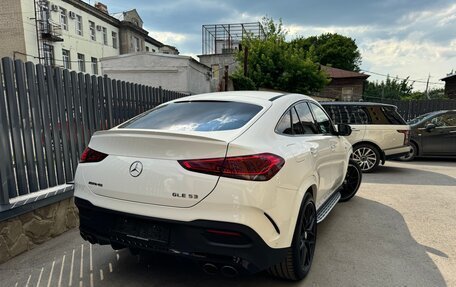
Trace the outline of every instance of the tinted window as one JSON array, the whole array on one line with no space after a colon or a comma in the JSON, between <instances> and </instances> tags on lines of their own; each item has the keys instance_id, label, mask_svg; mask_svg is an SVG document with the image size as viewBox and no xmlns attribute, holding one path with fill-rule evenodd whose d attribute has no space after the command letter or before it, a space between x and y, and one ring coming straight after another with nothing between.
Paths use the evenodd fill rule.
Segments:
<instances>
[{"instance_id":1,"label":"tinted window","mask_svg":"<svg viewBox=\"0 0 456 287\"><path fill-rule=\"evenodd\" d=\"M359 106L349 105L323 105L324 109L326 110L333 122L337 124L341 123L346 124L369 124L369 118L366 112L363 108Z\"/></svg>"},{"instance_id":2,"label":"tinted window","mask_svg":"<svg viewBox=\"0 0 456 287\"><path fill-rule=\"evenodd\" d=\"M303 127L303 133L306 134L319 134L318 129L314 122L314 120L309 107L307 103L298 103L295 107L301 123Z\"/></svg>"},{"instance_id":3,"label":"tinted window","mask_svg":"<svg viewBox=\"0 0 456 287\"><path fill-rule=\"evenodd\" d=\"M365 110L368 114L371 120L370 124L389 125L393 124L394 125L403 125L407 124L405 122L393 107L377 106L368 106L363 108L365 109Z\"/></svg>"},{"instance_id":4,"label":"tinted window","mask_svg":"<svg viewBox=\"0 0 456 287\"><path fill-rule=\"evenodd\" d=\"M332 126L331 122L329 118L323 110L318 106L310 102L310 106L313 112L318 127L321 133L326 134L328 134L332 132Z\"/></svg>"},{"instance_id":5,"label":"tinted window","mask_svg":"<svg viewBox=\"0 0 456 287\"><path fill-rule=\"evenodd\" d=\"M452 127L456 126L456 114L445 114L433 118L426 122L426 125L430 123L431 123L437 126L438 127Z\"/></svg>"},{"instance_id":6,"label":"tinted window","mask_svg":"<svg viewBox=\"0 0 456 287\"><path fill-rule=\"evenodd\" d=\"M290 110L288 110L282 117L277 125L276 130L277 133L286 134L293 134L291 127L291 121Z\"/></svg>"},{"instance_id":7,"label":"tinted window","mask_svg":"<svg viewBox=\"0 0 456 287\"><path fill-rule=\"evenodd\" d=\"M193 102L180 102L168 104L152 110L124 124L121 128L142 129L152 129L176 131L220 131L237 129L242 127L256 115L263 107L251 104L235 102L207 101L195 101Z\"/></svg>"},{"instance_id":8,"label":"tinted window","mask_svg":"<svg viewBox=\"0 0 456 287\"><path fill-rule=\"evenodd\" d=\"M292 113L292 124L293 134L300 135L304 134L303 126L302 126L299 118L295 109L293 108L291 109Z\"/></svg>"}]
</instances>

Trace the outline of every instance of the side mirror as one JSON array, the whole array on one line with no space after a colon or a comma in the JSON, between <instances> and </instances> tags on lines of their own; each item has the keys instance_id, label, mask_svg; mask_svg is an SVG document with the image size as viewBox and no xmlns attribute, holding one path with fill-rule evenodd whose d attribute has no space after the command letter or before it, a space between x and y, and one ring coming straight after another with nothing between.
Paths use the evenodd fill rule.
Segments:
<instances>
[{"instance_id":1,"label":"side mirror","mask_svg":"<svg viewBox=\"0 0 456 287\"><path fill-rule=\"evenodd\" d=\"M350 125L346 124L338 124L337 127L337 131L336 135L341 136L347 136L351 135L352 131Z\"/></svg>"},{"instance_id":2,"label":"side mirror","mask_svg":"<svg viewBox=\"0 0 456 287\"><path fill-rule=\"evenodd\" d=\"M435 126L437 125L430 123L425 126L426 131L430 132L437 127Z\"/></svg>"}]
</instances>

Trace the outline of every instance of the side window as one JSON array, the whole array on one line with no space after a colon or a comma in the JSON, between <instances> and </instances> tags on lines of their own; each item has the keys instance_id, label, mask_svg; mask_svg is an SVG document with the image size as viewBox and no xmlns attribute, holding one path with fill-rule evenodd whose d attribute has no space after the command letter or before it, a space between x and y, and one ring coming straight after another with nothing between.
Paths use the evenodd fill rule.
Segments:
<instances>
[{"instance_id":1,"label":"side window","mask_svg":"<svg viewBox=\"0 0 456 287\"><path fill-rule=\"evenodd\" d=\"M278 123L276 128L276 132L280 134L289 134L289 135L293 134L291 127L291 113L289 109L282 117Z\"/></svg>"},{"instance_id":2,"label":"side window","mask_svg":"<svg viewBox=\"0 0 456 287\"><path fill-rule=\"evenodd\" d=\"M313 112L318 127L321 133L326 134L330 134L332 131L332 124L329 118L323 110L318 106L310 102L310 106Z\"/></svg>"},{"instance_id":3,"label":"side window","mask_svg":"<svg viewBox=\"0 0 456 287\"><path fill-rule=\"evenodd\" d=\"M362 107L358 106L348 105L334 105L322 105L334 123L339 124L341 123L346 124L358 124L360 125L369 123L368 115L367 114Z\"/></svg>"},{"instance_id":4,"label":"side window","mask_svg":"<svg viewBox=\"0 0 456 287\"><path fill-rule=\"evenodd\" d=\"M303 128L301 124L300 120L295 109L296 108L291 108L292 126L293 134L297 135L301 135L304 134Z\"/></svg>"},{"instance_id":5,"label":"side window","mask_svg":"<svg viewBox=\"0 0 456 287\"><path fill-rule=\"evenodd\" d=\"M426 125L430 123L434 124L438 127L447 127L456 126L456 115L452 114L445 114L433 118L428 121L425 125Z\"/></svg>"},{"instance_id":6,"label":"side window","mask_svg":"<svg viewBox=\"0 0 456 287\"><path fill-rule=\"evenodd\" d=\"M298 103L295 107L296 110L299 118L302 125L303 130L303 134L319 134L318 129L315 123L309 107L307 103Z\"/></svg>"}]
</instances>

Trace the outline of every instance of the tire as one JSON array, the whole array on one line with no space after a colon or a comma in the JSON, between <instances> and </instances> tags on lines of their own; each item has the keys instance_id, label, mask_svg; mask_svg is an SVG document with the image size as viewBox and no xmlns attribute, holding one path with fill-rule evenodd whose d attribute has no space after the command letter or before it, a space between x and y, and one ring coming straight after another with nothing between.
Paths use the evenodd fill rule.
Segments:
<instances>
[{"instance_id":1,"label":"tire","mask_svg":"<svg viewBox=\"0 0 456 287\"><path fill-rule=\"evenodd\" d=\"M408 155L400 157L399 160L404 161L413 161L417 154L418 149L416 144L412 142L410 142L411 151L410 152Z\"/></svg>"},{"instance_id":2,"label":"tire","mask_svg":"<svg viewBox=\"0 0 456 287\"><path fill-rule=\"evenodd\" d=\"M341 195L339 202L344 202L348 201L355 196L361 184L362 178L362 171L358 164L353 160L350 160L348 166L346 176L344 180L344 182L340 188L339 191Z\"/></svg>"},{"instance_id":3,"label":"tire","mask_svg":"<svg viewBox=\"0 0 456 287\"><path fill-rule=\"evenodd\" d=\"M360 167L363 173L369 173L374 171L378 166L380 162L380 153L378 149L374 146L370 144L360 144L355 146L351 157Z\"/></svg>"},{"instance_id":4,"label":"tire","mask_svg":"<svg viewBox=\"0 0 456 287\"><path fill-rule=\"evenodd\" d=\"M311 194L307 192L301 205L300 212L294 232L292 244L284 261L268 269L269 273L276 277L292 281L299 281L306 277L310 270L315 250L317 231L317 216L315 204Z\"/></svg>"}]
</instances>

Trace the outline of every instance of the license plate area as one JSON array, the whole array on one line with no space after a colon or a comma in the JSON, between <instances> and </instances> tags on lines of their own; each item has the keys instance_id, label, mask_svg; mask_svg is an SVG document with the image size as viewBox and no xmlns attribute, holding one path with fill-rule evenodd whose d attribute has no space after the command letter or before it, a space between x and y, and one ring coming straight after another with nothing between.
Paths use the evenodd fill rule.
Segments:
<instances>
[{"instance_id":1,"label":"license plate area","mask_svg":"<svg viewBox=\"0 0 456 287\"><path fill-rule=\"evenodd\" d=\"M169 235L170 231L168 226L166 224L147 221L139 219L133 218L126 218L122 217L117 219L114 228L114 233L123 237L128 238L132 240L153 243L157 243L165 245L169 244Z\"/></svg>"}]
</instances>

